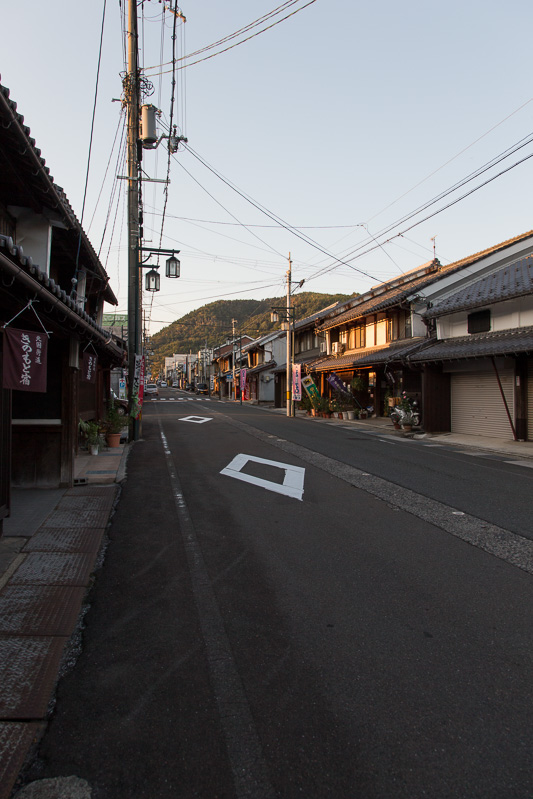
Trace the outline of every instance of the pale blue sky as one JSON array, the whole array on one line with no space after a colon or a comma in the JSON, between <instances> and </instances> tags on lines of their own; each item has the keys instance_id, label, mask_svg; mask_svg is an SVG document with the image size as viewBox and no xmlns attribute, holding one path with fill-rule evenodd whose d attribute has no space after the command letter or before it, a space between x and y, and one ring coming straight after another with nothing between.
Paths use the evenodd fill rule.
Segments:
<instances>
[{"instance_id":1,"label":"pale blue sky","mask_svg":"<svg viewBox=\"0 0 533 799\"><path fill-rule=\"evenodd\" d=\"M230 51L178 72L178 116L193 150L240 189L289 224L301 228L327 251L341 257L369 239L362 224L381 242L417 221L406 222L381 239L379 233L533 132L533 90L530 61L533 9L526 0L433 3L423 2L365 4L340 0L317 0L290 19ZM343 265L314 278L321 267L335 267L335 261L274 224L202 167L189 152L180 152L173 161L162 247L181 248L182 276L179 281L162 281L162 291L153 298L151 332L213 299L281 295L290 250L295 279L309 278L303 290L352 293L419 265L432 257L432 236L436 236L437 254L445 264L533 228L530 194L533 158L439 215L350 263L366 275ZM0 77L17 103L57 183L64 188L79 219L81 214L103 2L73 3L69 0L29 0L4 7ZM121 85L123 47L118 0L108 0L91 172L84 226L88 230L119 122ZM236 31L275 8L274 2L183 0L186 54ZM101 257L124 312L127 295L125 225L121 201L110 252L108 235L116 215L113 207ZM143 64L148 67L170 59L170 14L161 58L161 3L145 1ZM158 247L163 198L161 189L145 183L145 231ZM111 188L108 176L89 236L98 250L105 223ZM154 76L154 101L168 121L170 75ZM532 152L532 143L451 197L435 205L435 209ZM165 177L165 151L145 154L144 168L151 177ZM183 31L178 31L179 55L183 44ZM181 93L186 72L186 97Z\"/></svg>"}]
</instances>

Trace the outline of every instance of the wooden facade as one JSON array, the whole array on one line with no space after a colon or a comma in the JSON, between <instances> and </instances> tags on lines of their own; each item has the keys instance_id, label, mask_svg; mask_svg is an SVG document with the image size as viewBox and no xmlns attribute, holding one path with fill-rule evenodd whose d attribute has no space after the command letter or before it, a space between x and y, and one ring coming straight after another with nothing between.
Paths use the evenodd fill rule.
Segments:
<instances>
[{"instance_id":1,"label":"wooden facade","mask_svg":"<svg viewBox=\"0 0 533 799\"><path fill-rule=\"evenodd\" d=\"M105 399L109 394L109 370L123 362L123 346L101 327L104 302L117 304L106 274L61 188L56 185L7 89L0 85L0 295L0 380L3 387L6 328L38 332L48 337L46 392L2 387L0 392L0 535L2 520L10 513L10 487L67 487L73 484L74 458L77 452L79 419L102 419ZM88 349L97 356L96 383L84 383L81 378L82 353Z\"/></svg>"}]
</instances>

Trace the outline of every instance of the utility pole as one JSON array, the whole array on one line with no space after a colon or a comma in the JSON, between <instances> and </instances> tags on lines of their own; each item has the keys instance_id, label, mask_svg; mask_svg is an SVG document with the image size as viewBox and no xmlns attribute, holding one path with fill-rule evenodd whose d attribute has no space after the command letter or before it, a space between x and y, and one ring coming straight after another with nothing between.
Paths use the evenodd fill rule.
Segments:
<instances>
[{"instance_id":1,"label":"utility pole","mask_svg":"<svg viewBox=\"0 0 533 799\"><path fill-rule=\"evenodd\" d=\"M286 415L289 417L293 415L293 405L291 397L292 393L292 374L291 351L291 275L292 265L291 256L289 252L289 268L287 272L287 299L286 303L287 313L287 321L286 360Z\"/></svg>"},{"instance_id":2,"label":"utility pole","mask_svg":"<svg viewBox=\"0 0 533 799\"><path fill-rule=\"evenodd\" d=\"M133 408L133 399L135 395L136 373L136 356L141 356L141 289L139 255L139 218L138 155L140 88L139 84L138 55L137 0L128 0L128 25L127 36L128 70L124 83L125 97L128 114L127 126L128 180L128 370L129 384L128 391L129 407ZM140 439L140 420L132 419L131 440Z\"/></svg>"}]
</instances>

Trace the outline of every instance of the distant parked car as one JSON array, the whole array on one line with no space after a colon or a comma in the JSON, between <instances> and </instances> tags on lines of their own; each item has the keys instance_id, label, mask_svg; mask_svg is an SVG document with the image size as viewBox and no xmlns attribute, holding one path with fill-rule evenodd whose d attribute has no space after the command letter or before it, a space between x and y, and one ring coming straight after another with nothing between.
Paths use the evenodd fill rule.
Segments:
<instances>
[{"instance_id":1,"label":"distant parked car","mask_svg":"<svg viewBox=\"0 0 533 799\"><path fill-rule=\"evenodd\" d=\"M185 387L185 390L188 391L194 391L194 384L192 383L187 383Z\"/></svg>"},{"instance_id":2,"label":"distant parked car","mask_svg":"<svg viewBox=\"0 0 533 799\"><path fill-rule=\"evenodd\" d=\"M165 381L161 381L161 387L167 387L167 382Z\"/></svg>"},{"instance_id":3,"label":"distant parked car","mask_svg":"<svg viewBox=\"0 0 533 799\"><path fill-rule=\"evenodd\" d=\"M204 383L198 383L196 387L196 394L209 394L208 384Z\"/></svg>"},{"instance_id":4,"label":"distant parked car","mask_svg":"<svg viewBox=\"0 0 533 799\"><path fill-rule=\"evenodd\" d=\"M145 388L145 394L148 395L154 395L158 396L159 394L158 388L156 384L154 383L148 383Z\"/></svg>"},{"instance_id":5,"label":"distant parked car","mask_svg":"<svg viewBox=\"0 0 533 799\"><path fill-rule=\"evenodd\" d=\"M172 388L178 388L179 386L179 385L178 381L173 381L172 384Z\"/></svg>"}]
</instances>

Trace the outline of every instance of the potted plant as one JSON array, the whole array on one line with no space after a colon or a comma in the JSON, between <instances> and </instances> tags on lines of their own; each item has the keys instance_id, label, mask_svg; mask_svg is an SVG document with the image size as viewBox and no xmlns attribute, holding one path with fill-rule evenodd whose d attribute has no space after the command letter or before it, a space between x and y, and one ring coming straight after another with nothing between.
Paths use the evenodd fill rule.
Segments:
<instances>
[{"instance_id":1,"label":"potted plant","mask_svg":"<svg viewBox=\"0 0 533 799\"><path fill-rule=\"evenodd\" d=\"M390 413L390 417L395 429L401 429L401 425L400 423L401 419L401 415L398 409L395 407Z\"/></svg>"},{"instance_id":2,"label":"potted plant","mask_svg":"<svg viewBox=\"0 0 533 799\"><path fill-rule=\"evenodd\" d=\"M89 451L91 455L97 455L104 444L100 429L100 424L96 421L89 421L87 422L80 420L80 430L84 437Z\"/></svg>"},{"instance_id":3,"label":"potted plant","mask_svg":"<svg viewBox=\"0 0 533 799\"><path fill-rule=\"evenodd\" d=\"M125 425L124 417L120 413L115 405L111 404L108 410L104 424L107 445L113 448L120 446L120 441L121 433Z\"/></svg>"},{"instance_id":4,"label":"potted plant","mask_svg":"<svg viewBox=\"0 0 533 799\"><path fill-rule=\"evenodd\" d=\"M321 397L320 408L321 415L325 418L330 418L331 414L329 398L327 397Z\"/></svg>"},{"instance_id":5,"label":"potted plant","mask_svg":"<svg viewBox=\"0 0 533 799\"><path fill-rule=\"evenodd\" d=\"M415 423L414 414L410 411L406 411L403 415L401 423L402 427L405 432L410 432Z\"/></svg>"}]
</instances>

